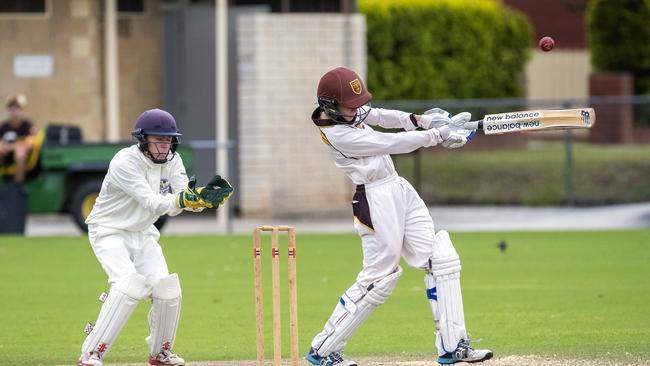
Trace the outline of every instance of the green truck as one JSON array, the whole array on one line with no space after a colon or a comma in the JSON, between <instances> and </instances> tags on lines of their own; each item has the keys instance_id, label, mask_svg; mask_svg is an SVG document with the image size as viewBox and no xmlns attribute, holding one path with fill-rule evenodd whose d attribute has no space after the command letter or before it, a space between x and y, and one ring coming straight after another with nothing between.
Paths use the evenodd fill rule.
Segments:
<instances>
[{"instance_id":1,"label":"green truck","mask_svg":"<svg viewBox=\"0 0 650 366\"><path fill-rule=\"evenodd\" d=\"M80 229L87 231L87 226L84 221L91 211L102 184L103 179L108 169L110 161L116 152L125 147L132 145L135 142L111 143L83 143L80 129L76 126L49 124L39 132L35 139L35 146L28 164L29 171L24 185L28 193L27 213L65 213L70 214ZM180 144L178 151L182 156L187 170L189 171L192 159L192 151ZM11 166L1 166L0 171L0 185L12 180ZM160 229L164 224L166 217L161 217L155 225Z\"/></svg>"}]
</instances>

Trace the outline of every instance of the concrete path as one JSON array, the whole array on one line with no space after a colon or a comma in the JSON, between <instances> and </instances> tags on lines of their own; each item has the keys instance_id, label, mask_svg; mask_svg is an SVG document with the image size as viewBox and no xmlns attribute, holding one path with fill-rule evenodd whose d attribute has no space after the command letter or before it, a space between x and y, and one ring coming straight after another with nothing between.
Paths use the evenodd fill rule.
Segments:
<instances>
[{"instance_id":1,"label":"concrete path","mask_svg":"<svg viewBox=\"0 0 650 366\"><path fill-rule=\"evenodd\" d=\"M484 231L584 230L599 230L645 228L650 228L650 202L642 203L580 208L558 207L541 208L489 206L438 206L430 209L436 228L459 232ZM280 220L248 219L233 219L232 228L234 233L249 234L255 226L285 224L295 226L301 232L336 233L353 233L353 228L351 216L338 219L305 220L299 219ZM82 234L67 215L31 215L27 220L26 235L31 236L74 236ZM188 213L170 219L164 229L163 234L173 235L194 234L213 234L222 233L217 229L215 217L208 215L193 215Z\"/></svg>"}]
</instances>

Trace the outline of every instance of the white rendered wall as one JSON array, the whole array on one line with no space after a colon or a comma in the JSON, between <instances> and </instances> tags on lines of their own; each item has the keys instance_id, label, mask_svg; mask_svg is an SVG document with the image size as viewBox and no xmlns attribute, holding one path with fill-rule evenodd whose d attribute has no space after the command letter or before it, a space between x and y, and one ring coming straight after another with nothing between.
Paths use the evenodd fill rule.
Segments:
<instances>
[{"instance_id":1,"label":"white rendered wall","mask_svg":"<svg viewBox=\"0 0 650 366\"><path fill-rule=\"evenodd\" d=\"M238 192L242 214L247 217L330 216L334 214L349 214L352 221L350 201L355 187L333 164L315 126L309 118L316 105L316 89L321 75L331 68L346 65L366 77L366 51L365 18L358 14L286 14L252 13L239 16L237 25L239 122L239 160L240 181Z\"/></svg>"}]
</instances>

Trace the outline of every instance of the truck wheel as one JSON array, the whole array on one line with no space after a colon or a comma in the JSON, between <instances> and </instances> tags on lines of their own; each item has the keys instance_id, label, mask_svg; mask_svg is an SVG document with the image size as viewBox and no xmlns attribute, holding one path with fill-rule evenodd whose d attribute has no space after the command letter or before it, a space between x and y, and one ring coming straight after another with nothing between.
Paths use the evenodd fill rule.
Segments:
<instances>
[{"instance_id":1,"label":"truck wheel","mask_svg":"<svg viewBox=\"0 0 650 366\"><path fill-rule=\"evenodd\" d=\"M83 182L75 192L74 192L70 201L70 205L69 210L75 222L80 229L85 232L88 232L88 227L85 221L92 209L101 189L102 183L102 179L94 179ZM165 225L168 215L163 215L154 224L160 231L164 225Z\"/></svg>"},{"instance_id":2,"label":"truck wheel","mask_svg":"<svg viewBox=\"0 0 650 366\"><path fill-rule=\"evenodd\" d=\"M78 227L87 233L88 228L85 220L90 213L101 189L102 183L102 179L93 179L82 182L80 186L74 192L71 197L69 211Z\"/></svg>"}]
</instances>

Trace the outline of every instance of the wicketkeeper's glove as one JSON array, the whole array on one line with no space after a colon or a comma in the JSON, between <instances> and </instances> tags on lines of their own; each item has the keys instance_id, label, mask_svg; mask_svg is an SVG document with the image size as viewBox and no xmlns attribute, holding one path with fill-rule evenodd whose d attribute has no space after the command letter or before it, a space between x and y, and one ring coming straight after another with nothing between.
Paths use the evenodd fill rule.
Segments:
<instances>
[{"instance_id":1,"label":"wicketkeeper's glove","mask_svg":"<svg viewBox=\"0 0 650 366\"><path fill-rule=\"evenodd\" d=\"M234 192L234 190L227 180L216 174L209 182L205 187L200 188L199 195L200 199L211 205L212 207L217 208L224 203L231 197Z\"/></svg>"},{"instance_id":2,"label":"wicketkeeper's glove","mask_svg":"<svg viewBox=\"0 0 650 366\"><path fill-rule=\"evenodd\" d=\"M213 206L211 204L205 201L200 197L200 193L203 187L196 189L195 188L197 181L194 175L189 180L187 187L183 191L179 192L177 197L176 204L178 208L193 210L200 210L204 208L210 208Z\"/></svg>"}]
</instances>

